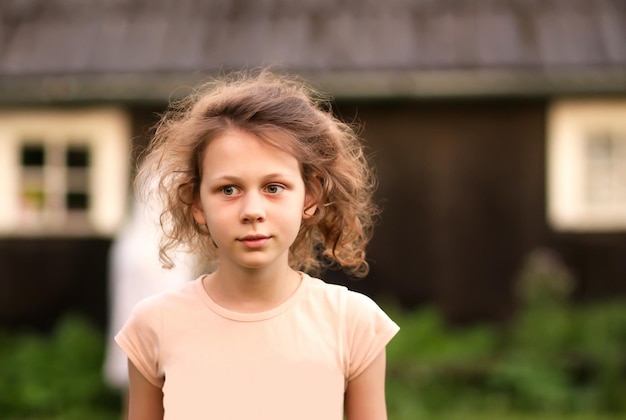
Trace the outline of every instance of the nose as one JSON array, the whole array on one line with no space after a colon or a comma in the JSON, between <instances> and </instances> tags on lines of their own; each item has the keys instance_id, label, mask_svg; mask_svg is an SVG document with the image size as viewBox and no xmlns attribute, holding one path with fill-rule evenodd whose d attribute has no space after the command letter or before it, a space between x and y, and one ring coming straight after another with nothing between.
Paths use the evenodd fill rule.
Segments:
<instances>
[{"instance_id":1,"label":"nose","mask_svg":"<svg viewBox=\"0 0 626 420\"><path fill-rule=\"evenodd\" d=\"M264 222L266 215L264 206L263 199L260 194L254 193L249 193L245 195L242 201L242 205L240 218L242 223Z\"/></svg>"}]
</instances>

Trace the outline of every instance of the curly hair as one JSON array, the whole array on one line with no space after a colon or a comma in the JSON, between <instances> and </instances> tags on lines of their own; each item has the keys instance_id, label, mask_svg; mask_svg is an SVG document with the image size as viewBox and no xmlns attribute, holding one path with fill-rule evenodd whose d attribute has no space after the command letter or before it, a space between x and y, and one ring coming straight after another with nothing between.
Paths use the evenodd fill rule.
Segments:
<instances>
[{"instance_id":1,"label":"curly hair","mask_svg":"<svg viewBox=\"0 0 626 420\"><path fill-rule=\"evenodd\" d=\"M299 162L306 190L314 199L317 208L312 217L304 219L296 239L290 248L289 263L292 268L318 275L322 268L334 265L357 277L364 277L370 269L365 259L365 248L371 238L374 221L379 211L372 198L376 183L372 168L364 152L364 147L354 128L332 116L330 100L299 79L277 74L266 69L256 73L236 72L199 86L192 94L177 102L172 102L157 124L136 179L136 186L145 198L154 193L162 209L160 221L163 232L160 245L160 259L164 267L170 268L174 265L168 253L181 247L199 254L213 268L217 263L217 249L206 229L195 222L192 212L192 205L198 196L202 172L202 162L207 143L232 128L247 131L269 144L293 154Z\"/></svg>"}]
</instances>

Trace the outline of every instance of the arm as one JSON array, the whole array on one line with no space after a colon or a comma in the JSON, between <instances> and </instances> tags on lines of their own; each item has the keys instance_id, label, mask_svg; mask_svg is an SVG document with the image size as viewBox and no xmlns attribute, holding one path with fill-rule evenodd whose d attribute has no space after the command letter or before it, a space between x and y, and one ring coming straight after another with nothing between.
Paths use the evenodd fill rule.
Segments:
<instances>
[{"instance_id":1,"label":"arm","mask_svg":"<svg viewBox=\"0 0 626 420\"><path fill-rule=\"evenodd\" d=\"M130 360L128 361L129 379L128 408L128 420L162 420L164 415L162 390L149 382Z\"/></svg>"},{"instance_id":2,"label":"arm","mask_svg":"<svg viewBox=\"0 0 626 420\"><path fill-rule=\"evenodd\" d=\"M384 349L369 366L359 375L348 383L347 389L345 395L345 408L347 420L387 420L387 415L385 393L386 351Z\"/></svg>"}]
</instances>

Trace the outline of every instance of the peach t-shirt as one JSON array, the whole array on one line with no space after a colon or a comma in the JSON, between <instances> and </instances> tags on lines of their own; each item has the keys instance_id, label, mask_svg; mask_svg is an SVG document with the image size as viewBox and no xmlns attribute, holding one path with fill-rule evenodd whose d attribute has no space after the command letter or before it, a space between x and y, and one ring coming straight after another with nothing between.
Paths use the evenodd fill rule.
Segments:
<instances>
[{"instance_id":1,"label":"peach t-shirt","mask_svg":"<svg viewBox=\"0 0 626 420\"><path fill-rule=\"evenodd\" d=\"M176 290L145 299L136 306L129 320L114 339L149 382L163 389L164 397L165 419L180 420L204 419L263 420L321 420L343 419L343 403L346 384L366 369L400 328L369 298L341 286L328 284L305 274L296 292L284 303L268 311L257 313L237 313L217 305L202 288L202 277Z\"/></svg>"}]
</instances>

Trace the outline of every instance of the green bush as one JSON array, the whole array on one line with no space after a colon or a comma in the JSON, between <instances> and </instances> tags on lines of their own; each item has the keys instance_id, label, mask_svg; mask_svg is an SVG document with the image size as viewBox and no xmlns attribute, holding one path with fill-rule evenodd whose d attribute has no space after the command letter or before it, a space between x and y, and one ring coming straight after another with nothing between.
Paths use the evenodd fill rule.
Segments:
<instances>
[{"instance_id":1,"label":"green bush","mask_svg":"<svg viewBox=\"0 0 626 420\"><path fill-rule=\"evenodd\" d=\"M550 413L564 416L598 414L622 416L626 413L626 301L589 302L573 305L569 299L573 278L550 252L540 250L530 255L515 286L521 305L518 315L504 327L491 324L455 329L446 325L436 310L429 308L408 312L386 308L403 329L388 346L387 395L391 419L417 418L421 415L431 419L442 413L462 412L469 418L471 412L526 413Z\"/></svg>"},{"instance_id":2,"label":"green bush","mask_svg":"<svg viewBox=\"0 0 626 420\"><path fill-rule=\"evenodd\" d=\"M402 329L387 349L388 364L387 389L390 418L404 418L403 413L431 415L452 410L489 411L548 412L565 414L604 413L626 414L626 302L608 302L584 305L526 309L506 330L491 324L457 329L449 328L432 308L414 312L390 311Z\"/></svg>"},{"instance_id":3,"label":"green bush","mask_svg":"<svg viewBox=\"0 0 626 420\"><path fill-rule=\"evenodd\" d=\"M6 419L53 419L58 420L87 419L119 419L120 401L119 395L105 386L101 371L104 348L102 334L87 322L77 316L68 316L61 321L55 331L49 336L33 333L0 333L0 411Z\"/></svg>"}]
</instances>

